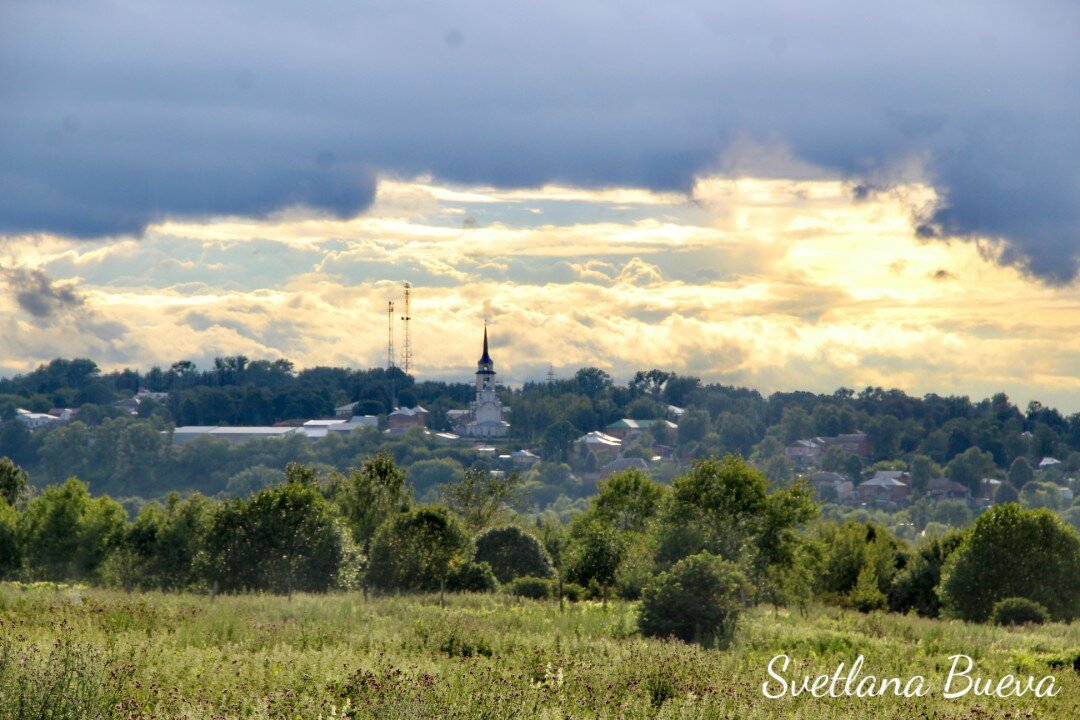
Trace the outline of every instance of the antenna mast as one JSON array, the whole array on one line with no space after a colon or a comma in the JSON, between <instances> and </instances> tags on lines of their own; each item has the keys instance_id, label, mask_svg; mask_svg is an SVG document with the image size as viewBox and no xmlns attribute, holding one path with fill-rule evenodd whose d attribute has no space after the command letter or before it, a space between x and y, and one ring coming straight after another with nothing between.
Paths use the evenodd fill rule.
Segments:
<instances>
[{"instance_id":1,"label":"antenna mast","mask_svg":"<svg viewBox=\"0 0 1080 720\"><path fill-rule=\"evenodd\" d=\"M392 300L388 302L388 328L387 365L388 369L395 367L394 329L394 303Z\"/></svg>"},{"instance_id":2,"label":"antenna mast","mask_svg":"<svg viewBox=\"0 0 1080 720\"><path fill-rule=\"evenodd\" d=\"M412 367L412 349L410 325L411 317L411 307L410 303L411 285L409 282L404 282L404 297L405 309L402 319L404 323L404 340L402 354L402 363L404 372L408 375Z\"/></svg>"}]
</instances>

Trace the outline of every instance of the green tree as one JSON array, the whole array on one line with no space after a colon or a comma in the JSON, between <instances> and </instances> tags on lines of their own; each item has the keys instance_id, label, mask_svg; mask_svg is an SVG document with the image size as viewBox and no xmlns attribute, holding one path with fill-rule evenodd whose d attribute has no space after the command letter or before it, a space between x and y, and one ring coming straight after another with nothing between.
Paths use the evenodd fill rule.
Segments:
<instances>
[{"instance_id":1,"label":"green tree","mask_svg":"<svg viewBox=\"0 0 1080 720\"><path fill-rule=\"evenodd\" d=\"M967 487L975 496L980 492L982 479L994 471L995 465L991 454L980 450L976 447L970 447L962 453L953 458L946 467L946 473L951 480Z\"/></svg>"},{"instance_id":2,"label":"green tree","mask_svg":"<svg viewBox=\"0 0 1080 720\"><path fill-rule=\"evenodd\" d=\"M30 502L22 516L23 536L30 576L46 580L93 579L100 563L112 548L122 539L126 516L121 506L107 496L91 499L87 484L70 477L63 485L51 486Z\"/></svg>"},{"instance_id":3,"label":"green tree","mask_svg":"<svg viewBox=\"0 0 1080 720\"><path fill-rule=\"evenodd\" d=\"M991 618L993 624L1001 626L1026 625L1031 624L1040 625L1045 623L1049 618L1049 614L1045 607L1026 598L1007 598L996 603L993 608Z\"/></svg>"},{"instance_id":4,"label":"green tree","mask_svg":"<svg viewBox=\"0 0 1080 720\"><path fill-rule=\"evenodd\" d=\"M0 580L14 579L22 568L24 555L20 530L20 519L19 512L11 505L5 502L0 502Z\"/></svg>"},{"instance_id":5,"label":"green tree","mask_svg":"<svg viewBox=\"0 0 1080 720\"><path fill-rule=\"evenodd\" d=\"M21 465L26 465L35 461L35 444L30 432L24 423L12 420L0 423L0 456L7 456L14 462Z\"/></svg>"},{"instance_id":6,"label":"green tree","mask_svg":"<svg viewBox=\"0 0 1080 720\"><path fill-rule=\"evenodd\" d=\"M1054 483L1033 481L1025 485L1020 494L1020 502L1024 508L1047 508L1053 510L1060 509L1066 502L1062 495L1060 487Z\"/></svg>"},{"instance_id":7,"label":"green tree","mask_svg":"<svg viewBox=\"0 0 1080 720\"><path fill-rule=\"evenodd\" d=\"M818 514L818 507L813 498L813 492L804 481L781 491L776 491L767 496L764 515L755 542L753 561L750 567L759 598L777 605L795 603L805 607L812 590L816 563L814 549L800 529Z\"/></svg>"},{"instance_id":8,"label":"green tree","mask_svg":"<svg viewBox=\"0 0 1080 720\"><path fill-rule=\"evenodd\" d=\"M747 418L740 414L724 413L717 424L717 433L724 453L731 453L740 455L746 459L750 456L752 447L760 438L759 433Z\"/></svg>"},{"instance_id":9,"label":"green tree","mask_svg":"<svg viewBox=\"0 0 1080 720\"><path fill-rule=\"evenodd\" d=\"M855 455L850 455L848 458L845 471L848 476L855 485L859 484L864 480L863 463L861 459Z\"/></svg>"},{"instance_id":10,"label":"green tree","mask_svg":"<svg viewBox=\"0 0 1080 720\"><path fill-rule=\"evenodd\" d=\"M821 470L831 472L842 473L846 472L849 456L841 447L834 445L828 448L822 455L819 460L818 464Z\"/></svg>"},{"instance_id":11,"label":"green tree","mask_svg":"<svg viewBox=\"0 0 1080 720\"><path fill-rule=\"evenodd\" d=\"M1035 476L1034 470L1026 458L1018 457L1012 463L1009 468L1007 477L1012 486L1018 491L1022 490L1025 485L1033 480Z\"/></svg>"},{"instance_id":12,"label":"green tree","mask_svg":"<svg viewBox=\"0 0 1080 720\"><path fill-rule=\"evenodd\" d=\"M953 531L938 537L934 537L921 544L905 567L896 574L888 589L889 607L891 611L902 612L914 610L922 617L938 617L941 609L941 602L937 592L937 587L940 581L942 568L948 558L962 542L964 535L961 531Z\"/></svg>"},{"instance_id":13,"label":"green tree","mask_svg":"<svg viewBox=\"0 0 1080 720\"><path fill-rule=\"evenodd\" d=\"M388 519L406 510L410 501L404 473L388 454L380 453L365 459L360 468L352 468L343 481L339 479L330 489L330 494L341 513L355 540L361 547L366 549L379 526Z\"/></svg>"},{"instance_id":14,"label":"green tree","mask_svg":"<svg viewBox=\"0 0 1080 720\"><path fill-rule=\"evenodd\" d=\"M661 567L668 566L684 557L705 551L735 562L753 573L752 578L766 588L773 599L780 596L781 578L804 553L796 529L817 514L809 489L801 484L768 492L765 478L742 458L729 455L720 460L714 458L695 462L688 473L674 480L671 501L667 503L659 524L657 560Z\"/></svg>"},{"instance_id":15,"label":"green tree","mask_svg":"<svg viewBox=\"0 0 1080 720\"><path fill-rule=\"evenodd\" d=\"M573 378L576 384L579 392L593 399L598 398L611 388L613 384L612 378L603 370L593 367L586 367L578 370Z\"/></svg>"},{"instance_id":16,"label":"green tree","mask_svg":"<svg viewBox=\"0 0 1080 720\"><path fill-rule=\"evenodd\" d=\"M1016 489L1009 483L1003 483L998 489L995 494L994 499L995 504L1000 504L1015 503L1019 502L1019 495Z\"/></svg>"},{"instance_id":17,"label":"green tree","mask_svg":"<svg viewBox=\"0 0 1080 720\"><path fill-rule=\"evenodd\" d=\"M111 486L126 493L139 493L144 488L153 486L158 465L158 460L164 445L161 433L148 422L132 422L123 427L117 440L116 452Z\"/></svg>"},{"instance_id":18,"label":"green tree","mask_svg":"<svg viewBox=\"0 0 1080 720\"><path fill-rule=\"evenodd\" d=\"M750 584L736 564L707 553L701 553L683 559L645 588L639 612L638 625L643 635L657 637L674 637L687 642L700 642L706 645L728 642L734 634Z\"/></svg>"},{"instance_id":19,"label":"green tree","mask_svg":"<svg viewBox=\"0 0 1080 720\"><path fill-rule=\"evenodd\" d=\"M469 545L469 535L448 508L428 505L393 517L381 526L372 541L367 571L367 579L371 586L382 591L435 591L443 587L454 566L465 562Z\"/></svg>"},{"instance_id":20,"label":"green tree","mask_svg":"<svg viewBox=\"0 0 1080 720\"><path fill-rule=\"evenodd\" d=\"M595 585L603 590L606 596L607 590L615 584L617 577L617 572L625 552L625 539L610 525L582 515L572 526L569 541L563 553L563 567L566 580L584 586Z\"/></svg>"},{"instance_id":21,"label":"green tree","mask_svg":"<svg viewBox=\"0 0 1080 720\"><path fill-rule=\"evenodd\" d=\"M46 476L52 483L60 483L70 476L85 477L90 454L91 435L86 425L78 420L70 423L48 430L38 451L38 455Z\"/></svg>"},{"instance_id":22,"label":"green tree","mask_svg":"<svg viewBox=\"0 0 1080 720\"><path fill-rule=\"evenodd\" d=\"M162 505L154 501L144 505L133 523L127 528L112 569L114 583L129 589L136 587L175 590L187 589L198 583L194 563L206 535L213 507L211 501L196 493L181 499L177 493L171 493Z\"/></svg>"},{"instance_id":23,"label":"green tree","mask_svg":"<svg viewBox=\"0 0 1080 720\"><path fill-rule=\"evenodd\" d=\"M599 492L591 500L590 513L598 519L611 525L618 530L640 532L645 530L652 520L658 516L663 502L668 493L667 487L656 482L646 473L637 469L630 469L613 474L599 484Z\"/></svg>"},{"instance_id":24,"label":"green tree","mask_svg":"<svg viewBox=\"0 0 1080 720\"><path fill-rule=\"evenodd\" d=\"M460 516L469 530L475 534L488 527L501 510L519 503L525 490L525 484L520 474L516 472L506 473L493 473L480 468L471 468L465 471L460 481L443 486L443 497L447 505Z\"/></svg>"},{"instance_id":25,"label":"green tree","mask_svg":"<svg viewBox=\"0 0 1080 720\"><path fill-rule=\"evenodd\" d=\"M152 577L156 578L155 585L166 589L183 589L194 585L197 581L194 563L208 530L215 504L197 492L181 498L177 493L172 493L165 499L163 520L157 531L151 565Z\"/></svg>"},{"instance_id":26,"label":"green tree","mask_svg":"<svg viewBox=\"0 0 1080 720\"><path fill-rule=\"evenodd\" d=\"M580 433L576 427L565 419L547 426L541 438L541 452L545 460L552 462L569 462L572 445Z\"/></svg>"},{"instance_id":27,"label":"green tree","mask_svg":"<svg viewBox=\"0 0 1080 720\"><path fill-rule=\"evenodd\" d=\"M886 594L880 590L880 583L873 565L865 565L860 568L855 585L851 591L849 598L851 605L860 612L866 613L884 609L887 604Z\"/></svg>"},{"instance_id":28,"label":"green tree","mask_svg":"<svg viewBox=\"0 0 1080 720\"><path fill-rule=\"evenodd\" d=\"M430 459L413 463L408 469L408 478L417 497L423 497L427 491L453 482L463 475L464 469L461 463L452 459Z\"/></svg>"},{"instance_id":29,"label":"green tree","mask_svg":"<svg viewBox=\"0 0 1080 720\"><path fill-rule=\"evenodd\" d=\"M959 528L967 526L971 520L971 512L966 503L959 501L951 501L945 500L937 503L931 512L930 517L930 521L941 523L948 526Z\"/></svg>"},{"instance_id":30,"label":"green tree","mask_svg":"<svg viewBox=\"0 0 1080 720\"><path fill-rule=\"evenodd\" d=\"M0 501L16 507L21 506L28 500L31 488L28 474L20 467L7 457L0 457Z\"/></svg>"},{"instance_id":31,"label":"green tree","mask_svg":"<svg viewBox=\"0 0 1080 720\"><path fill-rule=\"evenodd\" d=\"M546 578L554 576L555 570L551 558L539 540L532 535L515 526L508 526L499 528L492 528L480 534L475 540L475 562L480 563L487 563L500 583L506 583L518 577L527 576Z\"/></svg>"},{"instance_id":32,"label":"green tree","mask_svg":"<svg viewBox=\"0 0 1080 720\"><path fill-rule=\"evenodd\" d=\"M244 469L229 478L226 484L224 492L227 497L246 497L267 487L278 484L284 481L285 476L282 471L270 468L264 465L259 464Z\"/></svg>"},{"instance_id":33,"label":"green tree","mask_svg":"<svg viewBox=\"0 0 1080 720\"><path fill-rule=\"evenodd\" d=\"M627 405L624 411L629 418L636 420L651 420L663 416L664 412L664 408L660 403L653 399L648 397L639 397Z\"/></svg>"},{"instance_id":34,"label":"green tree","mask_svg":"<svg viewBox=\"0 0 1080 720\"><path fill-rule=\"evenodd\" d=\"M674 480L671 502L667 504L660 530L659 561L669 566L683 557L706 551L737 562L745 559L752 550L753 540L761 530L766 509L767 487L764 477L740 458L728 454L721 461L714 458L694 461L690 471Z\"/></svg>"},{"instance_id":35,"label":"green tree","mask_svg":"<svg viewBox=\"0 0 1080 720\"><path fill-rule=\"evenodd\" d=\"M825 599L843 605L851 604L856 599L859 577L868 568L868 577L873 579L883 596L888 592L891 583L898 570L907 563L903 545L885 528L870 523L848 522L842 525L828 523L817 526L815 530L818 542L825 550L822 567L817 579L818 589ZM861 594L866 595L864 587Z\"/></svg>"},{"instance_id":36,"label":"green tree","mask_svg":"<svg viewBox=\"0 0 1080 720\"><path fill-rule=\"evenodd\" d=\"M711 423L708 413L695 409L690 409L685 412L679 420L677 431L677 440L679 445L683 446L693 442L701 442L709 432Z\"/></svg>"},{"instance_id":37,"label":"green tree","mask_svg":"<svg viewBox=\"0 0 1080 720\"><path fill-rule=\"evenodd\" d=\"M344 564L351 559L350 542L344 529L340 526L332 507L313 483L293 480L275 487L265 489L246 500L235 499L221 504L211 513L204 543L197 562L201 576L209 583L226 592L257 590L290 594L294 591L320 592L339 585Z\"/></svg>"},{"instance_id":38,"label":"green tree","mask_svg":"<svg viewBox=\"0 0 1080 720\"><path fill-rule=\"evenodd\" d=\"M470 561L459 564L452 568L446 582L446 590L453 592L494 592L498 587L498 582L489 565Z\"/></svg>"},{"instance_id":39,"label":"green tree","mask_svg":"<svg viewBox=\"0 0 1080 720\"><path fill-rule=\"evenodd\" d=\"M997 601L1013 597L1023 597L1044 605L1055 620L1068 622L1080 615L1080 535L1048 510L1024 510L1014 504L994 506L981 516L969 530L960 546L951 556L943 569L940 593L945 608L962 619L981 622L987 619Z\"/></svg>"},{"instance_id":40,"label":"green tree","mask_svg":"<svg viewBox=\"0 0 1080 720\"><path fill-rule=\"evenodd\" d=\"M943 475L943 469L929 457L925 455L917 455L911 462L911 492L914 500L923 497L926 493L930 480Z\"/></svg>"}]
</instances>

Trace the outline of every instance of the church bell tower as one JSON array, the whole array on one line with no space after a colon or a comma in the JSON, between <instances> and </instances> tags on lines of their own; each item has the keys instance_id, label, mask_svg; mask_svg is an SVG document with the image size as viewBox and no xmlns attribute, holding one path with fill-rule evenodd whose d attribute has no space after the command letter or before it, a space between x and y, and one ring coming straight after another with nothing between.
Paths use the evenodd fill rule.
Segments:
<instances>
[{"instance_id":1,"label":"church bell tower","mask_svg":"<svg viewBox=\"0 0 1080 720\"><path fill-rule=\"evenodd\" d=\"M487 327L485 322L484 332L483 349L482 355L477 364L478 368L476 374L476 390L478 394L482 392L486 389L494 390L495 386L495 372L493 368L493 362L489 354Z\"/></svg>"}]
</instances>

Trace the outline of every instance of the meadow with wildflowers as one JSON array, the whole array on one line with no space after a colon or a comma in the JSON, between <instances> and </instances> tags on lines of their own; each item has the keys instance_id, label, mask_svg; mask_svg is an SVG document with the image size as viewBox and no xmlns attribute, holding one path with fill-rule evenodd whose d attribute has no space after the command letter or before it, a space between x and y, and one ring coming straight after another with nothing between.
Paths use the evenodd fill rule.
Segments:
<instances>
[{"instance_id":1,"label":"meadow with wildflowers","mask_svg":"<svg viewBox=\"0 0 1080 720\"><path fill-rule=\"evenodd\" d=\"M641 638L636 629L636 603L535 601L498 594L364 597L361 593L280 596L256 595L133 594L68 585L0 585L0 718L404 718L857 718L1057 718L1080 717L1080 628L1075 623L1013 628L812 606L805 613L757 607L747 613L734 639L726 647L706 648L694 644ZM939 693L922 698L813 698L805 694L771 701L762 694L768 660L781 652L790 656L802 672L825 673L864 654L869 672L892 676L943 673L953 653L971 655L982 674L1055 675L1059 694L1052 698L1019 697L943 699Z\"/></svg>"}]
</instances>

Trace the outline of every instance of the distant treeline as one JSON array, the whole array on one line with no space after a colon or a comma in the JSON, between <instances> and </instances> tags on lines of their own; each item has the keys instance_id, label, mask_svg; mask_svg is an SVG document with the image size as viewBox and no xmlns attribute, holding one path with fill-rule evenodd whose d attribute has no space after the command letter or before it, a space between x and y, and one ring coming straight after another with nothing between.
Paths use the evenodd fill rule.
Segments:
<instances>
[{"instance_id":1,"label":"distant treeline","mask_svg":"<svg viewBox=\"0 0 1080 720\"><path fill-rule=\"evenodd\" d=\"M287 360L254 360L236 356L216 359L213 368L202 370L185 361L139 373L130 370L102 373L90 360L55 360L26 375L0 381L0 452L30 470L36 481L57 482L74 474L88 481L94 491L121 496L161 497L170 490L224 491L238 473L281 473L288 462L327 463L342 472L376 451L390 452L411 473L413 464L423 461L451 461L461 468L485 462L466 452L412 441L413 448L369 436L347 440L329 439L306 445L299 438L239 448L212 439L172 451L166 431L174 425L203 424L256 425L332 414L335 407L357 401L356 414L384 414L395 405L425 405L432 429L449 430L446 410L467 407L474 391L469 383L417 382L397 369L355 370L319 367L297 372ZM668 480L692 459L735 453L749 459L774 483L791 481L795 470L783 448L797 439L864 431L872 443L873 457L866 461L833 451L826 464L860 481L875 463L911 463L920 457L974 490L981 476L1004 477L1019 459L1031 465L1050 455L1063 463L1040 480L1059 483L1080 469L1080 413L1067 416L1033 401L1022 411L1003 394L976 401L966 397L927 395L921 398L873 387L857 392L843 388L831 394L775 393L767 397L751 389L703 383L700 379L654 369L639 372L623 385L598 368L581 368L570 377L500 391L511 412L512 438L500 447L505 451L532 446L548 463L566 465L577 474L594 470L605 461L575 449L574 438L620 419L677 418L677 430L656 426L634 438L622 455L651 459L659 449L675 458L656 471ZM17 407L40 411L55 407L80 407L77 423L32 432L11 420ZM111 404L140 387L170 393L165 403L142 402L136 418ZM575 495L566 474L549 469L559 479L543 496ZM236 479L234 486L260 487L256 477ZM413 480L417 488L437 483Z\"/></svg>"}]
</instances>

